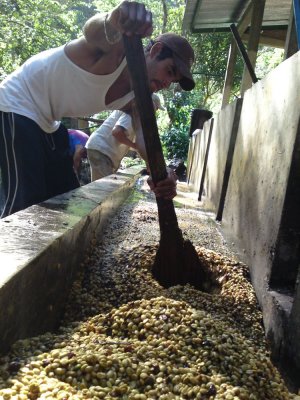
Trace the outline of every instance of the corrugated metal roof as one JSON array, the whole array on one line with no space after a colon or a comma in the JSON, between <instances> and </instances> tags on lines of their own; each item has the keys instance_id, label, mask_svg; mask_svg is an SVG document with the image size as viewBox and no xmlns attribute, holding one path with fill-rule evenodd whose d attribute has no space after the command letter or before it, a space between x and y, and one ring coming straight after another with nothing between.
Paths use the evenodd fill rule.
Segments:
<instances>
[{"instance_id":1,"label":"corrugated metal roof","mask_svg":"<svg viewBox=\"0 0 300 400\"><path fill-rule=\"evenodd\" d=\"M183 29L193 32L224 31L230 31L229 25L233 23L238 23L251 0L187 0L183 23ZM273 29L286 28L288 24L292 4L292 0L266 0L263 22L263 29Z\"/></svg>"}]
</instances>

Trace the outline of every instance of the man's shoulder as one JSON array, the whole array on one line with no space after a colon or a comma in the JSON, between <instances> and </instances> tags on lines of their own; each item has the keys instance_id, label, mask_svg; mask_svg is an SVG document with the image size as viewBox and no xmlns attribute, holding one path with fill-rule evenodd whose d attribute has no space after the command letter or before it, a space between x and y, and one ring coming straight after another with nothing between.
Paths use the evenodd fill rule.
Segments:
<instances>
[{"instance_id":1,"label":"man's shoulder","mask_svg":"<svg viewBox=\"0 0 300 400\"><path fill-rule=\"evenodd\" d=\"M132 119L130 115L124 112L121 112L118 119L117 124L125 127L126 129L130 127L132 123Z\"/></svg>"}]
</instances>

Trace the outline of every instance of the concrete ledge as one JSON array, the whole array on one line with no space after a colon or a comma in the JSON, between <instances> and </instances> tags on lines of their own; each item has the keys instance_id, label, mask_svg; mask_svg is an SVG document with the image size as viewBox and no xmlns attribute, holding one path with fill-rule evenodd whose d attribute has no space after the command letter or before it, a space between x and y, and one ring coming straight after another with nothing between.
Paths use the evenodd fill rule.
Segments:
<instances>
[{"instance_id":1,"label":"concrete ledge","mask_svg":"<svg viewBox=\"0 0 300 400\"><path fill-rule=\"evenodd\" d=\"M274 359L280 359L280 353L283 347L287 347L288 336L287 335L287 329L289 324L289 320L293 303L293 297L287 294L281 293L277 291L272 290L266 291L265 300L265 310L267 316L265 320L266 330L266 335L269 340L272 344L272 355Z\"/></svg>"},{"instance_id":2,"label":"concrete ledge","mask_svg":"<svg viewBox=\"0 0 300 400\"><path fill-rule=\"evenodd\" d=\"M56 329L63 313L65 302L76 273L92 239L99 237L105 224L127 197L139 174L141 168L135 167L84 186L77 189L55 197L0 220L0 334L1 340L0 353L7 351L12 343L18 339L39 334L48 331Z\"/></svg>"},{"instance_id":3,"label":"concrete ledge","mask_svg":"<svg viewBox=\"0 0 300 400\"><path fill-rule=\"evenodd\" d=\"M299 382L300 370L299 359L297 355L298 348L295 348L295 342L297 345L299 332L297 332L298 323L294 324L291 317L294 303L294 298L292 294L279 292L280 291L271 290L267 292L265 302L265 312L267 316L265 320L266 330L266 336L269 342L271 349L271 356L274 363L280 371L290 389L291 390L297 392L299 388Z\"/></svg>"}]
</instances>

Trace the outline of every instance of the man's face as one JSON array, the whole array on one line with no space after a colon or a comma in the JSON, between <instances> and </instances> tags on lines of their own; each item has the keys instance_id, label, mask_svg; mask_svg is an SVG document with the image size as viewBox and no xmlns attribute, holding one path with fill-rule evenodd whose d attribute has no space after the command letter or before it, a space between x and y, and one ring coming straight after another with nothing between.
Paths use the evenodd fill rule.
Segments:
<instances>
[{"instance_id":1,"label":"man's face","mask_svg":"<svg viewBox=\"0 0 300 400\"><path fill-rule=\"evenodd\" d=\"M151 92L156 92L160 90L169 88L170 84L174 82L178 82L182 77L176 67L174 63L173 58L167 58L163 60L159 60L155 57L150 57L150 55L147 59L147 68L150 88Z\"/></svg>"}]
</instances>

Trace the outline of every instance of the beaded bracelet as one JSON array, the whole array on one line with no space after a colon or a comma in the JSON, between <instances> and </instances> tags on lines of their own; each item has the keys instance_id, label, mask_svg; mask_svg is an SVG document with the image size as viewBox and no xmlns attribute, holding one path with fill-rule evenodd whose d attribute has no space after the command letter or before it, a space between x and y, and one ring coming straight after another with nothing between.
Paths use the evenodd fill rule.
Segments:
<instances>
[{"instance_id":1,"label":"beaded bracelet","mask_svg":"<svg viewBox=\"0 0 300 400\"><path fill-rule=\"evenodd\" d=\"M106 41L111 45L113 45L117 43L121 40L122 36L122 34L120 32L116 31L117 32L109 37L108 33L107 32L107 27L108 21L107 23L108 14L106 14L104 21L104 30Z\"/></svg>"}]
</instances>

